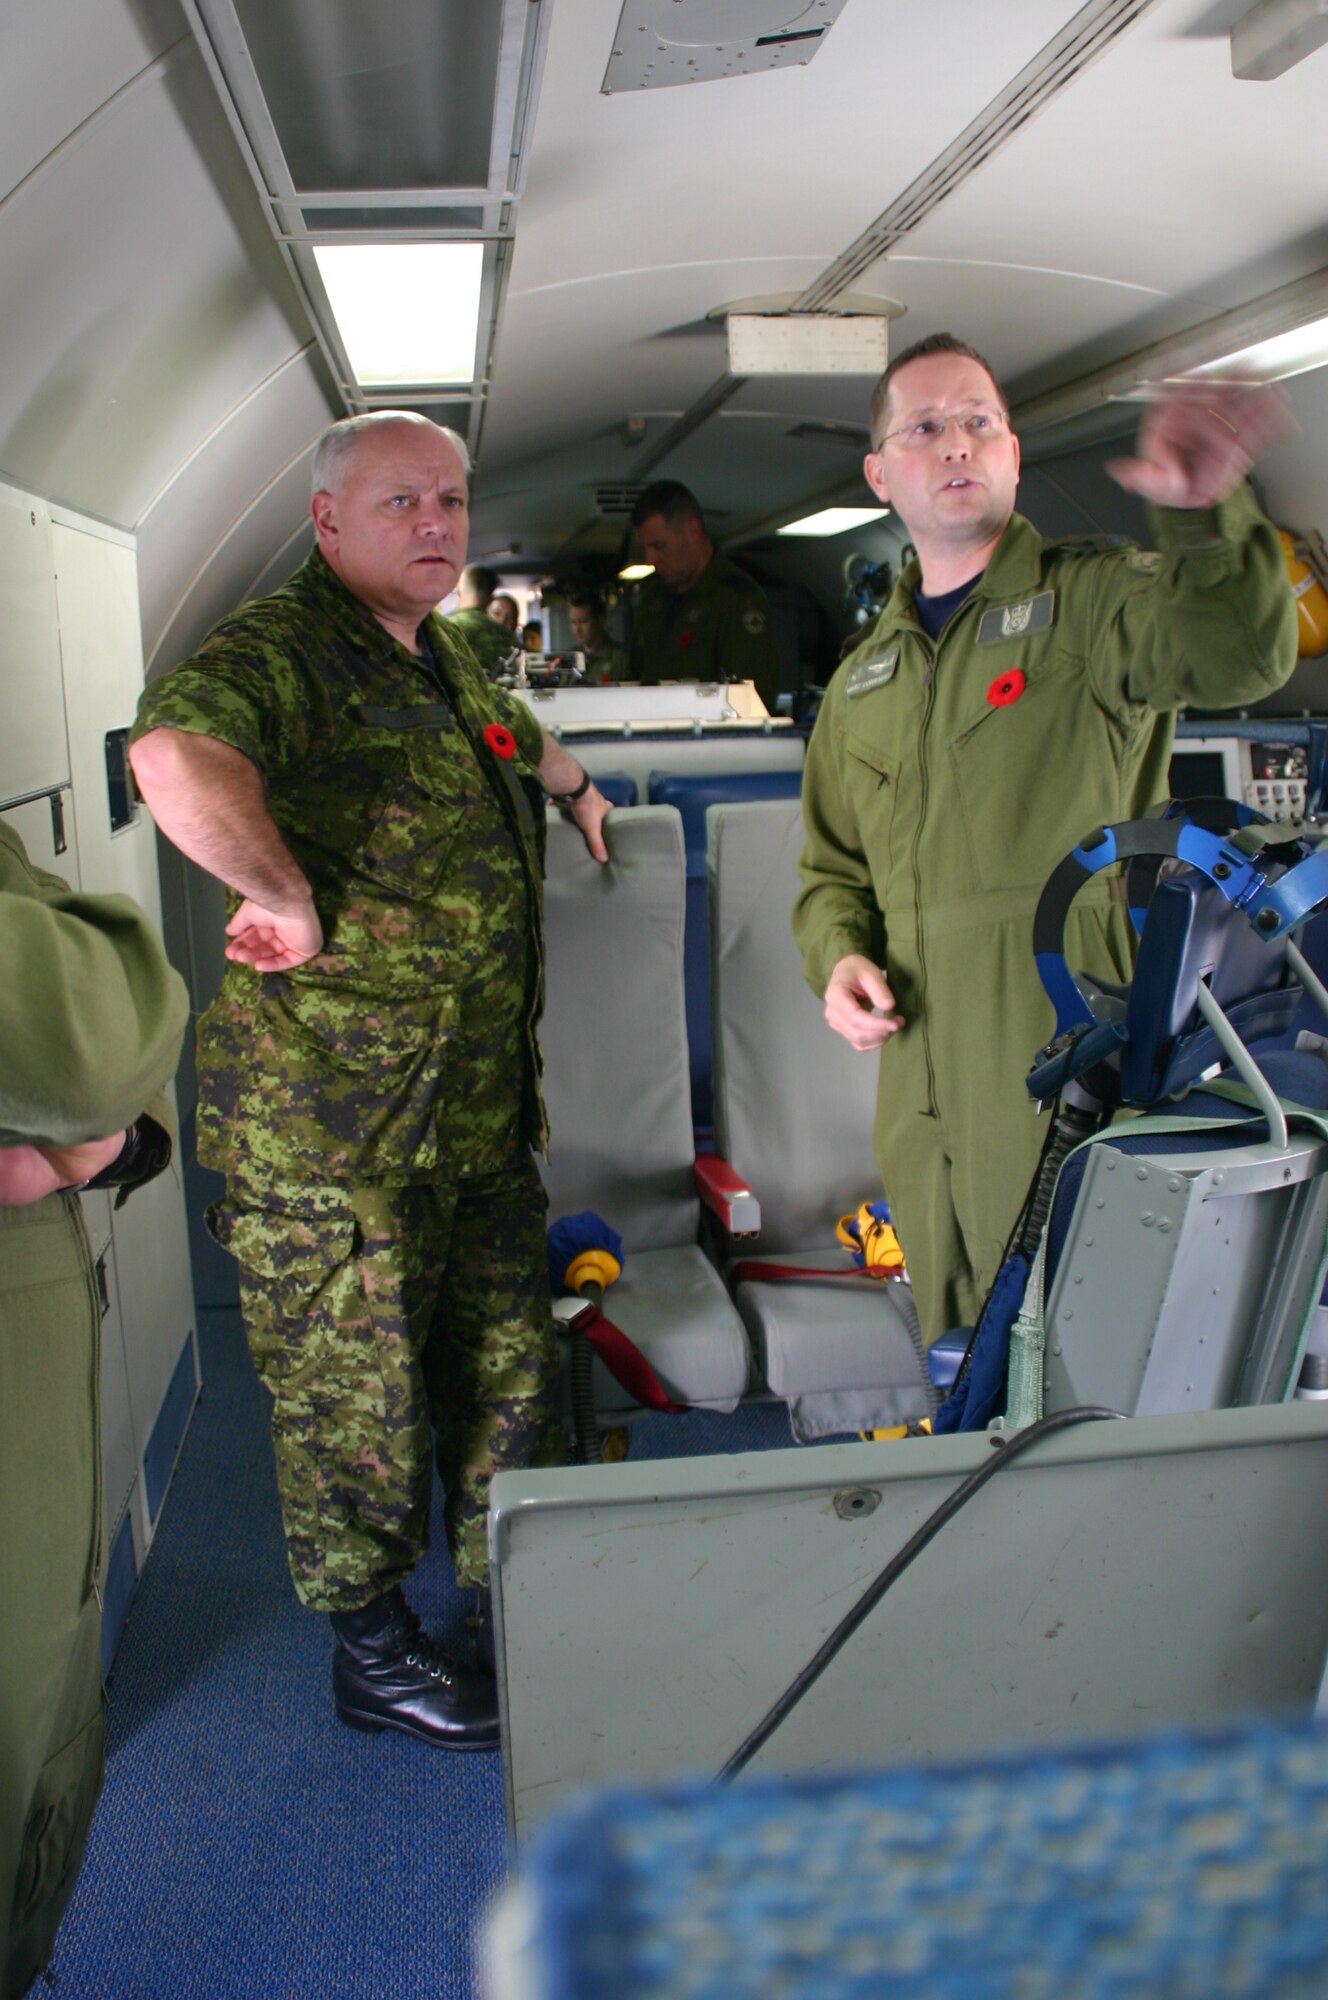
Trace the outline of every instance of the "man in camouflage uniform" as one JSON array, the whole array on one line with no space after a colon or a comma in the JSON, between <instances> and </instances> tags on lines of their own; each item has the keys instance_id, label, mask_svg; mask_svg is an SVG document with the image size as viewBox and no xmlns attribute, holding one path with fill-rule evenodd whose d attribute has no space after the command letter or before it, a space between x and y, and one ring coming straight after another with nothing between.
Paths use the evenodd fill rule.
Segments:
<instances>
[{"instance_id":1,"label":"man in camouflage uniform","mask_svg":"<svg viewBox=\"0 0 1328 2000\"><path fill-rule=\"evenodd\" d=\"M656 571L643 587L634 620L625 679L634 681L750 679L768 710L774 713L779 689L779 664L764 594L757 583L714 546L695 496L679 482L663 480L646 487L631 516L644 558Z\"/></svg>"},{"instance_id":2,"label":"man in camouflage uniform","mask_svg":"<svg viewBox=\"0 0 1328 2000\"><path fill-rule=\"evenodd\" d=\"M319 545L284 588L221 622L198 654L144 692L131 753L137 781L164 832L233 890L226 980L199 1028L199 1158L228 1175L212 1227L237 1258L252 1355L273 1400L272 1429L292 1577L302 1603L333 1613L337 1711L362 1727L394 1726L455 1748L488 1747L498 1737L492 1672L465 1670L422 1635L399 1589L426 1547L432 1441L446 1492L447 1534L459 1582L484 1585L486 1493L495 1469L557 1460L556 1357L544 1260L544 1199L530 1149L545 1142L535 1033L542 1000L540 922L545 793L565 799L599 861L606 801L522 704L494 689L435 604L451 590L466 551L468 469L461 440L422 418L391 412L346 420L325 434L315 455L312 511Z\"/></svg>"},{"instance_id":3,"label":"man in camouflage uniform","mask_svg":"<svg viewBox=\"0 0 1328 2000\"><path fill-rule=\"evenodd\" d=\"M447 622L453 633L461 636L489 678L497 678L522 645L514 627L492 615L491 608L500 578L492 569L479 565L471 565L463 569L457 583L458 608L448 616Z\"/></svg>"},{"instance_id":4,"label":"man in camouflage uniform","mask_svg":"<svg viewBox=\"0 0 1328 2000\"><path fill-rule=\"evenodd\" d=\"M876 388L866 479L897 510L917 550L871 632L835 673L808 748L802 793L807 835L794 929L830 1025L860 1051L881 1050L875 1143L927 1339L974 1320L1035 1167L1043 1134L1023 1078L1054 1021L1032 955L1032 914L1050 871L1095 825L1136 818L1165 795L1175 708L1254 701L1286 680L1296 661L1295 613L1275 535L1240 479L1285 423L1277 397L1217 383L1180 392L1149 410L1135 457L1112 468L1120 483L1156 506L1157 551L1099 541L1046 542L1013 510L1020 454L1003 394L982 357L945 334L901 353ZM1108 980L1129 978L1133 938L1126 909L1101 877L1077 900L1066 931L1070 963Z\"/></svg>"}]
</instances>

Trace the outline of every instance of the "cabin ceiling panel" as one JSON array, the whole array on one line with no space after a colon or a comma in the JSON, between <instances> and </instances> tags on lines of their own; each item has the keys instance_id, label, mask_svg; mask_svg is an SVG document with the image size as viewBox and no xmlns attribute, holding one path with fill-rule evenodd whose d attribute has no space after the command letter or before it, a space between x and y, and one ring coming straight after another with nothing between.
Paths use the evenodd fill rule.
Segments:
<instances>
[{"instance_id":1,"label":"cabin ceiling panel","mask_svg":"<svg viewBox=\"0 0 1328 2000\"><path fill-rule=\"evenodd\" d=\"M85 0L7 0L0 17L0 196L1 198L186 30L176 11L159 1L151 8L126 4L126 0L100 0L91 8Z\"/></svg>"},{"instance_id":2,"label":"cabin ceiling panel","mask_svg":"<svg viewBox=\"0 0 1328 2000\"><path fill-rule=\"evenodd\" d=\"M277 536L282 542L299 528L308 512L308 472L314 444L331 417L327 396L304 357L299 357L239 407L230 420L216 430L158 494L139 520L139 588L146 658L152 659L183 595L191 593L196 580L207 575L209 596L221 587L230 588L232 607L252 585L254 563L243 537L234 544L233 531L274 482L290 495L290 469L298 463L300 474L292 499L293 512ZM228 576L217 575L219 562Z\"/></svg>"},{"instance_id":3,"label":"cabin ceiling panel","mask_svg":"<svg viewBox=\"0 0 1328 2000\"><path fill-rule=\"evenodd\" d=\"M258 243L237 228L224 175L215 174L201 149L220 126L220 113L192 52L186 50L148 85L118 100L79 143L55 155L0 211L0 259L6 295L6 367L0 381L0 466L38 490L128 526L205 438L296 353L306 338L274 247L260 230Z\"/></svg>"},{"instance_id":4,"label":"cabin ceiling panel","mask_svg":"<svg viewBox=\"0 0 1328 2000\"><path fill-rule=\"evenodd\" d=\"M1021 373L1034 372L1081 340L1156 320L1159 298L1178 301L1172 322L1183 327L1244 300L1238 274L1260 261L1265 290L1323 262L1324 213L1323 95L1328 82L1328 50L1266 86L1234 80L1225 40L1185 37L1195 0L1168 0L909 236L904 254L873 266L868 282L913 302L909 257L972 258L976 244L993 260L1077 273L1085 304L1077 330L1023 314L1025 351L1016 359ZM1140 287L1134 315L1118 318L1128 284ZM1269 239L1269 215L1276 217L1277 238ZM1099 310L1100 326L1083 325ZM1118 353L1136 344L1123 336ZM1318 256L1305 248L1319 238Z\"/></svg>"}]
</instances>

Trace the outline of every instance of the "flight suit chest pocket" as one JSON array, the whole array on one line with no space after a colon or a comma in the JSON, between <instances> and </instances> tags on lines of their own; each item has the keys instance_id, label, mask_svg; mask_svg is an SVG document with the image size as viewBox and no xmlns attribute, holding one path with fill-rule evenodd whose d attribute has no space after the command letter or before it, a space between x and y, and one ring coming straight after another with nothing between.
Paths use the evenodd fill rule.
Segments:
<instances>
[{"instance_id":1,"label":"flight suit chest pocket","mask_svg":"<svg viewBox=\"0 0 1328 2000\"><path fill-rule=\"evenodd\" d=\"M406 899L431 894L480 802L481 780L468 744L445 710L446 724L403 720L421 713L403 710L401 719L375 710L373 726L366 732L361 755L374 793L355 861L356 871Z\"/></svg>"},{"instance_id":2,"label":"flight suit chest pocket","mask_svg":"<svg viewBox=\"0 0 1328 2000\"><path fill-rule=\"evenodd\" d=\"M1115 769L1110 747L1101 741L1102 723L1079 660L1066 654L1039 654L1035 661L1004 660L992 650L990 683L976 713L966 717L949 741L949 758L953 788L968 836L970 875L974 888L991 892L1042 882L1075 840L1094 823L1093 787L1084 780L1095 769Z\"/></svg>"},{"instance_id":3,"label":"flight suit chest pocket","mask_svg":"<svg viewBox=\"0 0 1328 2000\"><path fill-rule=\"evenodd\" d=\"M844 741L844 776L857 822L863 837L864 849L875 866L883 859L888 870L890 846L898 807L901 759L886 748L878 732L858 728L846 730Z\"/></svg>"}]
</instances>

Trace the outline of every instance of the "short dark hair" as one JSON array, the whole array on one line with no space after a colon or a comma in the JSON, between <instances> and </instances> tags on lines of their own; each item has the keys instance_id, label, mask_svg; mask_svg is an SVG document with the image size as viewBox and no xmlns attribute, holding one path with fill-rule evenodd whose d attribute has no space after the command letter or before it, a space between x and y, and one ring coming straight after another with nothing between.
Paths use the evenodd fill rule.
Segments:
<instances>
[{"instance_id":1,"label":"short dark hair","mask_svg":"<svg viewBox=\"0 0 1328 2000\"><path fill-rule=\"evenodd\" d=\"M575 590L566 599L567 608L583 607L589 610L593 616L603 619L605 612L605 607L602 599L596 592L588 590Z\"/></svg>"},{"instance_id":2,"label":"short dark hair","mask_svg":"<svg viewBox=\"0 0 1328 2000\"><path fill-rule=\"evenodd\" d=\"M478 593L487 601L493 597L501 580L498 573L483 565L468 565L462 572L457 582L461 588Z\"/></svg>"},{"instance_id":3,"label":"short dark hair","mask_svg":"<svg viewBox=\"0 0 1328 2000\"><path fill-rule=\"evenodd\" d=\"M631 514L631 526L637 530L651 517L658 515L670 523L685 519L694 519L704 527L704 519L701 507L693 493L677 480L660 480L644 488Z\"/></svg>"},{"instance_id":4,"label":"short dark hair","mask_svg":"<svg viewBox=\"0 0 1328 2000\"><path fill-rule=\"evenodd\" d=\"M1001 384L990 364L978 350L948 332L940 332L917 341L893 359L877 382L870 403L869 420L873 449L878 446L883 429L890 388L897 373L912 361L937 355L954 355L977 362L990 377L1003 413L1009 419L1009 404Z\"/></svg>"}]
</instances>

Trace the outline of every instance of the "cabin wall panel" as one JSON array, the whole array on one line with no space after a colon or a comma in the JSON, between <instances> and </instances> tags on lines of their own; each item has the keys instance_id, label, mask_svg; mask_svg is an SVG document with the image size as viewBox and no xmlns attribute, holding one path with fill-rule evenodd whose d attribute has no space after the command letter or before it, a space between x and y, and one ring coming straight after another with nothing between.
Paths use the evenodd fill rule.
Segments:
<instances>
[{"instance_id":1,"label":"cabin wall panel","mask_svg":"<svg viewBox=\"0 0 1328 2000\"><path fill-rule=\"evenodd\" d=\"M188 49L114 104L52 159L0 210L0 274L6 301L6 368L0 380L0 464L21 483L103 518L131 526L200 443L308 340L290 286L248 187L249 226L236 227L235 159L215 163L204 146L234 147L195 54Z\"/></svg>"},{"instance_id":2,"label":"cabin wall panel","mask_svg":"<svg viewBox=\"0 0 1328 2000\"><path fill-rule=\"evenodd\" d=\"M0 119L0 196L6 193L187 29L177 7L168 0L126 4L121 0L8 0L0 35L0 99L5 114Z\"/></svg>"},{"instance_id":3,"label":"cabin wall panel","mask_svg":"<svg viewBox=\"0 0 1328 2000\"><path fill-rule=\"evenodd\" d=\"M284 581L312 545L312 525L307 527L309 499L309 465L307 453L287 466L228 530L195 575L178 577L183 592L175 605L157 612L165 621L155 633L147 631L149 677L154 677L193 653L219 619ZM169 582L173 555L169 509L163 509L160 519L145 523L144 539L152 547L157 576Z\"/></svg>"},{"instance_id":4,"label":"cabin wall panel","mask_svg":"<svg viewBox=\"0 0 1328 2000\"><path fill-rule=\"evenodd\" d=\"M311 356L307 352L261 385L186 463L139 520L139 574L146 657L154 665L167 630L195 631L186 613L183 628L178 621L195 599L214 617L234 608L268 558L299 527L307 511L309 465L316 439L337 413ZM260 549L253 540L255 524L265 540Z\"/></svg>"}]
</instances>

